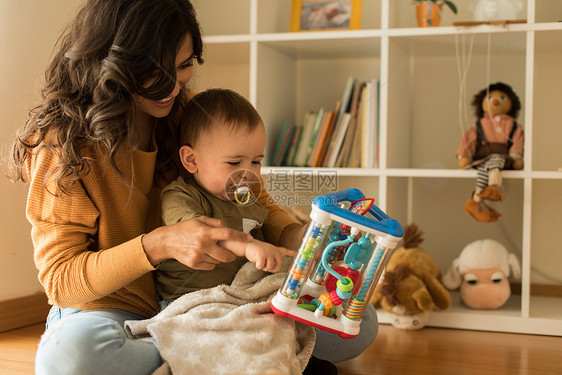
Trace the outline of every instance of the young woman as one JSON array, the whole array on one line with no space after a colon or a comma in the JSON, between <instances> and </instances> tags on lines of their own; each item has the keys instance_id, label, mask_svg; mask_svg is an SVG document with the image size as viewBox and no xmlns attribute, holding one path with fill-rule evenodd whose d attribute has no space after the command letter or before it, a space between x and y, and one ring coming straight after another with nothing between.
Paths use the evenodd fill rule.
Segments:
<instances>
[{"instance_id":1,"label":"young woman","mask_svg":"<svg viewBox=\"0 0 562 375\"><path fill-rule=\"evenodd\" d=\"M152 271L165 259L173 258L194 269L211 270L216 264L235 260L235 255L216 243L240 235L229 229L219 220L201 217L165 227L160 224L160 189L178 176L176 121L191 93L183 87L190 81L194 62L202 63L202 38L193 7L188 0L87 0L58 43L56 52L46 71L42 103L32 111L30 119L18 133L10 162L12 179L30 182L26 211L32 230L35 263L52 308L47 319L47 329L40 342L36 359L36 374L151 374L162 362L156 347L146 342L129 340L122 327L125 320L146 318L156 314L158 307ZM337 339L319 334L316 354L338 361L358 355L373 341L376 331L374 313L366 315L362 337L339 345ZM270 204L267 192L259 200L269 211L269 225L263 229L285 247L295 248L301 227L279 207Z\"/></svg>"}]
</instances>

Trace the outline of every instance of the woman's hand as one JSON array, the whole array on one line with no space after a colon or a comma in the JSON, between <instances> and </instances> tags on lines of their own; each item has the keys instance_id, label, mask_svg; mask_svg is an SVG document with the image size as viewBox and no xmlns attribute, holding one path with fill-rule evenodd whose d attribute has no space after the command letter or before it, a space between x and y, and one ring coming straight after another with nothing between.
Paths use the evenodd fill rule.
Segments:
<instances>
[{"instance_id":1,"label":"woman's hand","mask_svg":"<svg viewBox=\"0 0 562 375\"><path fill-rule=\"evenodd\" d=\"M237 258L234 254L218 245L217 242L233 239L244 242L253 239L250 235L227 228L221 220L202 216L177 223L172 225L160 227L142 237L142 241L145 252L149 261L155 266L164 260L172 258L193 269L206 270L213 270L216 264L230 262Z\"/></svg>"}]
</instances>

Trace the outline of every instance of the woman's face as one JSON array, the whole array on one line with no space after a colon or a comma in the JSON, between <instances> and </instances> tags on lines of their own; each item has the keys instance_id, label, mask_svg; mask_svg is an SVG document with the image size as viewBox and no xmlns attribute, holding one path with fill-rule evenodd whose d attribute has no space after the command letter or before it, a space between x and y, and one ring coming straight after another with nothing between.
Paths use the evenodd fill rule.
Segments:
<instances>
[{"instance_id":1,"label":"woman's face","mask_svg":"<svg viewBox=\"0 0 562 375\"><path fill-rule=\"evenodd\" d=\"M176 84L173 91L165 98L157 101L147 99L137 94L133 94L137 111L137 113L142 113L147 114L155 118L162 118L167 116L170 112L174 103L175 99L179 93L181 88L191 79L193 70L193 62L194 58L193 51L193 43L191 35L187 35L177 54L175 63L176 65Z\"/></svg>"}]
</instances>

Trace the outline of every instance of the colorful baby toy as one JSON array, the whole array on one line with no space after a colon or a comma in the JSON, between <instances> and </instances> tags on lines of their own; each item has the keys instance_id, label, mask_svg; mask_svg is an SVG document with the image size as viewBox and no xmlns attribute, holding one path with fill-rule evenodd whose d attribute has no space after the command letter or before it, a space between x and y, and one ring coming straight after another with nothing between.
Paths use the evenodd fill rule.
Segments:
<instances>
[{"instance_id":1,"label":"colorful baby toy","mask_svg":"<svg viewBox=\"0 0 562 375\"><path fill-rule=\"evenodd\" d=\"M374 199L365 197L359 189L350 189L314 198L312 205L311 220L296 257L283 285L271 302L272 309L275 313L336 334L344 338L352 338L358 335L364 310L370 299L376 285L394 249L403 236L403 229L397 221L390 218L374 204ZM341 207L345 202L351 203L349 210ZM368 212L373 218L365 217Z\"/></svg>"}]
</instances>

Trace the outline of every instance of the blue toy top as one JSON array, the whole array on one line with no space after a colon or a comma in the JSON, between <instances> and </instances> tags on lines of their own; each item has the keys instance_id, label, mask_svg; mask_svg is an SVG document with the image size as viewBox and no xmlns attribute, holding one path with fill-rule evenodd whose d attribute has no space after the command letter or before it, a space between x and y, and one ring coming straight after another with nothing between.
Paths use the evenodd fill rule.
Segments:
<instances>
[{"instance_id":1,"label":"blue toy top","mask_svg":"<svg viewBox=\"0 0 562 375\"><path fill-rule=\"evenodd\" d=\"M313 201L313 206L338 217L371 229L375 231L381 232L397 238L402 238L404 234L402 226L395 220L391 218L374 204L368 212L376 219L369 218L342 208L338 205L343 202L352 202L366 198L359 189L348 189L336 192L317 197Z\"/></svg>"}]
</instances>

